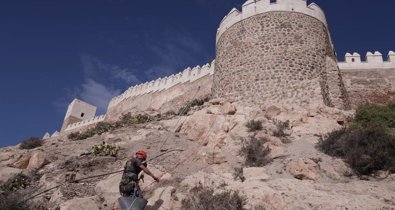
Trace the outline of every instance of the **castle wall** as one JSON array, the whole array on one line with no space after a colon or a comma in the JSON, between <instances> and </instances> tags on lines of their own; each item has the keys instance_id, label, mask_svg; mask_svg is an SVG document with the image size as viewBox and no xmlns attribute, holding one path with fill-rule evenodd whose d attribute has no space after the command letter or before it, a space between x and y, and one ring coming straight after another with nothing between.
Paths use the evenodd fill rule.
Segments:
<instances>
[{"instance_id":1,"label":"castle wall","mask_svg":"<svg viewBox=\"0 0 395 210\"><path fill-rule=\"evenodd\" d=\"M355 107L360 104L368 102L381 103L386 103L395 100L395 53L391 51L388 55L387 61L384 61L381 53L377 52L373 53L367 52L365 61L361 61L361 56L357 53L352 53L354 54L347 53L345 57L345 61L337 63L342 73L343 78L352 106Z\"/></svg>"},{"instance_id":2,"label":"castle wall","mask_svg":"<svg viewBox=\"0 0 395 210\"><path fill-rule=\"evenodd\" d=\"M314 104L320 103L341 108L347 108L347 103L341 98L346 98L344 90L326 25L320 20L304 13L276 11L272 11L252 16L234 24L221 34L217 42L216 69L214 76L214 84L213 93L214 97L223 97L240 101L262 104ZM302 2L306 8L306 1L293 1ZM246 7L243 7L243 14Z\"/></svg>"},{"instance_id":3,"label":"castle wall","mask_svg":"<svg viewBox=\"0 0 395 210\"><path fill-rule=\"evenodd\" d=\"M68 132L77 130L81 128L84 128L90 125L94 125L100 122L104 121L105 117L105 115L100 115L102 116L96 116L90 119L89 119L82 121L77 122L72 124L70 124L66 127L64 131Z\"/></svg>"},{"instance_id":4,"label":"castle wall","mask_svg":"<svg viewBox=\"0 0 395 210\"><path fill-rule=\"evenodd\" d=\"M183 106L187 102L194 99L211 95L212 80L212 76L214 72L214 61L212 64L208 64L201 67L198 66L192 69L189 68L177 74L167 77L135 86L130 88L121 95L115 98L111 101L107 112L106 121L116 121L121 115L129 112L133 113L145 111L153 111L153 110L164 113L171 110L177 112L179 108Z\"/></svg>"}]
</instances>

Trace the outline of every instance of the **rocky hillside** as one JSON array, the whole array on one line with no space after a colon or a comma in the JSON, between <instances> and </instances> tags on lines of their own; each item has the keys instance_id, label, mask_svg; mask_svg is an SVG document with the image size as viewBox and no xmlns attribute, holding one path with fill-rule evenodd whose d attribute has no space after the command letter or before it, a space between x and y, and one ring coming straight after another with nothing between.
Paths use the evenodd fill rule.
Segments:
<instances>
[{"instance_id":1,"label":"rocky hillside","mask_svg":"<svg viewBox=\"0 0 395 210\"><path fill-rule=\"evenodd\" d=\"M47 189L55 188L30 200L29 206L36 209L58 209L62 210L95 209L109 210L117 208L118 189L121 173L85 179L78 182L73 181L93 176L122 170L124 164L137 150L145 149L151 157L165 153L166 154L149 162L149 168L162 179L157 183L147 176L145 182L141 184L145 196L149 201L147 209L195 209L190 204L197 200L204 207L208 201L201 198L197 191L203 189L216 199L217 205L230 194L232 202L240 199L242 204L239 208L233 205L232 209L395 209L395 175L385 171L380 171L370 176L357 175L342 159L329 156L317 149L317 145L322 135L346 125L353 113L323 106L301 107L288 106L280 107L249 107L217 99L192 108L185 116L173 115L146 123L123 127L83 140L73 141L64 136L44 140L42 146L32 149L20 149L19 145L0 149L0 180L3 186L8 186L16 174L23 173L28 180L26 186L14 181L14 189L2 189L3 199L0 203L3 208L14 199L29 198ZM89 153L92 147L103 142L120 148L116 156L102 156ZM19 194L17 198L9 194L6 190Z\"/></svg>"}]
</instances>

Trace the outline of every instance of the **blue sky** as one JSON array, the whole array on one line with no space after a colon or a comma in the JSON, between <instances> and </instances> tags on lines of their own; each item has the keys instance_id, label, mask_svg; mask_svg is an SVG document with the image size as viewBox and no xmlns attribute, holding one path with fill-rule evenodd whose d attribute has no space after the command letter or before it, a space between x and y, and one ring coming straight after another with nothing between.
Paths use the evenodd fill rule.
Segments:
<instances>
[{"instance_id":1,"label":"blue sky","mask_svg":"<svg viewBox=\"0 0 395 210\"><path fill-rule=\"evenodd\" d=\"M109 99L127 89L129 86L181 71L189 66L203 65L215 58L215 38L216 30L221 20L233 7L240 8L245 0L152 0L148 1L120 0L3 0L0 9L0 117L0 146L14 145L31 136L42 137L45 132L54 132L60 128L68 104L75 96L99 107L99 114L104 113ZM391 0L368 1L364 0L317 0L316 2L325 10L336 50L341 61L345 52L358 52L363 55L368 51L378 50L385 54L390 50L395 50L395 30L394 15L395 1Z\"/></svg>"}]
</instances>

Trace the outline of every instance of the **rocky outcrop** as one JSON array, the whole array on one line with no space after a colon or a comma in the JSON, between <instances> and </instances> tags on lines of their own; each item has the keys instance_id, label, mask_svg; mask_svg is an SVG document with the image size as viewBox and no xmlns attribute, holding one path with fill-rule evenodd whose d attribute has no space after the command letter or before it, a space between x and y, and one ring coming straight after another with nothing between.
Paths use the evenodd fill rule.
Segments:
<instances>
[{"instance_id":1,"label":"rocky outcrop","mask_svg":"<svg viewBox=\"0 0 395 210\"><path fill-rule=\"evenodd\" d=\"M90 197L86 198L75 198L66 202L60 206L60 210L88 210L86 209L93 210L100 210L99 205L98 207L96 200L95 202L95 197Z\"/></svg>"}]
</instances>

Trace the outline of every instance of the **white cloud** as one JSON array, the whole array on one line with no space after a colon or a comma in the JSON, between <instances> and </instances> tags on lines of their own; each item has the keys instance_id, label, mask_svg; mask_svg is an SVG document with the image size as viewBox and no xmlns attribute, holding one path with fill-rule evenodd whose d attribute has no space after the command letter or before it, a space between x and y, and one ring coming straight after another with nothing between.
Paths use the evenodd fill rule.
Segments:
<instances>
[{"instance_id":1,"label":"white cloud","mask_svg":"<svg viewBox=\"0 0 395 210\"><path fill-rule=\"evenodd\" d=\"M96 57L84 54L81 57L83 83L81 85L67 89L64 97L59 98L55 101L53 103L56 109L61 113L65 113L69 104L74 98L78 98L97 107L97 115L102 114L106 112L109 101L114 97L121 94L121 90L140 82L135 73L127 68L121 67L117 65L103 63L103 61Z\"/></svg>"},{"instance_id":2,"label":"white cloud","mask_svg":"<svg viewBox=\"0 0 395 210\"><path fill-rule=\"evenodd\" d=\"M105 113L106 110L109 102L112 98L120 94L121 92L120 90L112 89L106 86L91 79L86 79L86 81L82 85L82 89L80 93L78 94L84 102L85 101L96 106L99 114Z\"/></svg>"}]
</instances>

